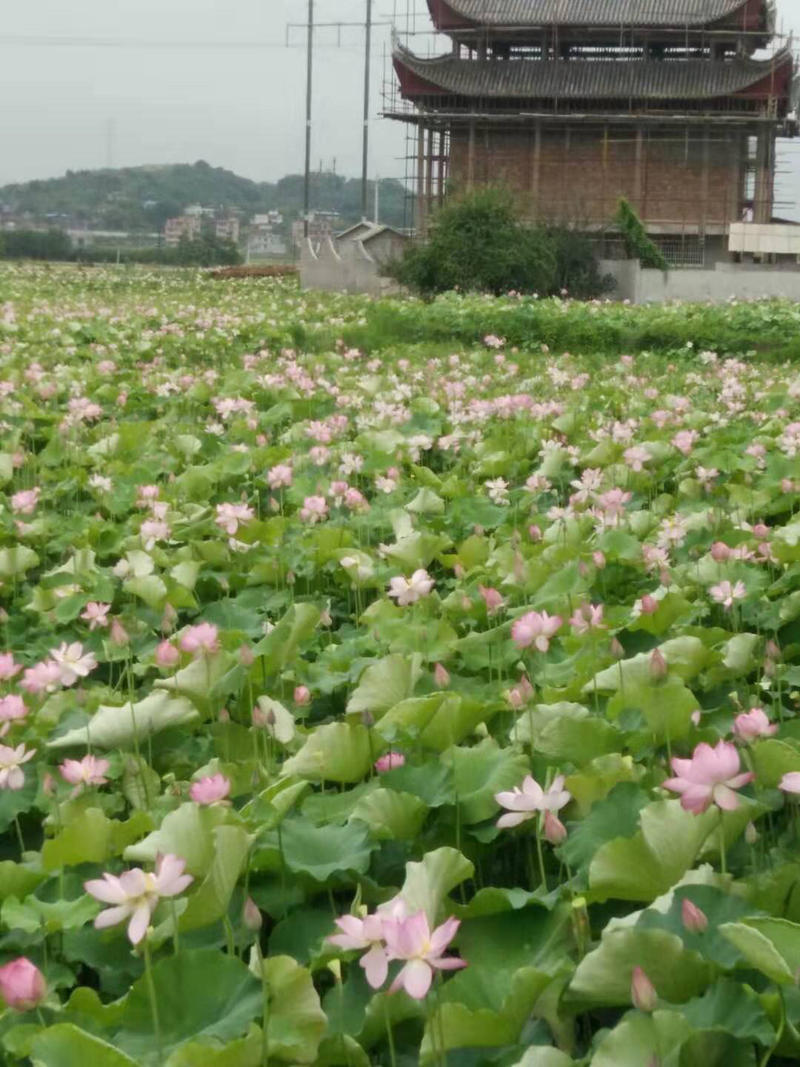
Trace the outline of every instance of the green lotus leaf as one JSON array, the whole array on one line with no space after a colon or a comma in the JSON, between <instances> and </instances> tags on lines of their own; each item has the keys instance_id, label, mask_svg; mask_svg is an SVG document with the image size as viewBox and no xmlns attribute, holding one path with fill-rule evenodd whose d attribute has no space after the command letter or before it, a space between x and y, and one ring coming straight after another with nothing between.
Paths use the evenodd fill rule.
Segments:
<instances>
[{"instance_id":1,"label":"green lotus leaf","mask_svg":"<svg viewBox=\"0 0 800 1067\"><path fill-rule=\"evenodd\" d=\"M347 708L348 716L368 712L377 719L391 708L410 697L421 672L419 657L415 655L408 657L396 653L385 657L367 666L360 678L356 688L348 699Z\"/></svg>"},{"instance_id":2,"label":"green lotus leaf","mask_svg":"<svg viewBox=\"0 0 800 1067\"><path fill-rule=\"evenodd\" d=\"M368 730L363 724L338 722L320 726L307 736L302 748L283 764L282 773L287 776L303 778L309 781L327 781L339 783L353 783L361 780L368 774L376 755Z\"/></svg>"},{"instance_id":3,"label":"green lotus leaf","mask_svg":"<svg viewBox=\"0 0 800 1067\"><path fill-rule=\"evenodd\" d=\"M650 1014L635 1012L628 1013L617 1026L603 1037L590 1061L590 1067L637 1067L678 1055L680 1048L692 1032L691 1024L680 1014L674 1011L660 1010Z\"/></svg>"},{"instance_id":4,"label":"green lotus leaf","mask_svg":"<svg viewBox=\"0 0 800 1067\"><path fill-rule=\"evenodd\" d=\"M192 703L184 695L173 696L168 692L156 689L148 696L132 705L128 703L120 706L100 705L86 725L72 729L48 742L48 748L59 749L89 746L104 749L130 746L168 728L193 724L199 719L198 713Z\"/></svg>"},{"instance_id":5,"label":"green lotus leaf","mask_svg":"<svg viewBox=\"0 0 800 1067\"><path fill-rule=\"evenodd\" d=\"M644 970L662 1000L672 1003L682 1003L701 994L712 981L713 967L696 952L686 949L680 937L664 930L636 928L605 929L598 947L587 954L578 965L569 986L570 996L586 1006L623 1006L631 1003L631 975L637 965Z\"/></svg>"},{"instance_id":6,"label":"green lotus leaf","mask_svg":"<svg viewBox=\"0 0 800 1067\"><path fill-rule=\"evenodd\" d=\"M313 1064L323 1035L327 1026L327 1019L323 1011L310 972L289 956L275 956L262 961L269 992L269 1009L268 1036L270 1057L289 1064ZM258 974L257 960L251 958L251 973Z\"/></svg>"},{"instance_id":7,"label":"green lotus leaf","mask_svg":"<svg viewBox=\"0 0 800 1067\"><path fill-rule=\"evenodd\" d=\"M77 1067L81 1064L90 1064L94 1067L135 1067L139 1061L132 1058L102 1039L83 1030L71 1023L57 1023L40 1032L31 1043L31 1054L33 1062L38 1067Z\"/></svg>"},{"instance_id":8,"label":"green lotus leaf","mask_svg":"<svg viewBox=\"0 0 800 1067\"><path fill-rule=\"evenodd\" d=\"M367 827L361 822L353 821L344 826L316 826L304 819L290 816L283 822L281 843L283 859L289 871L306 874L318 882L323 882L335 874L347 872L365 873L368 869L374 844L370 843Z\"/></svg>"},{"instance_id":9,"label":"green lotus leaf","mask_svg":"<svg viewBox=\"0 0 800 1067\"><path fill-rule=\"evenodd\" d=\"M474 874L474 865L459 851L449 847L442 847L426 854L421 861L407 863L405 880L400 894L406 903L410 913L423 910L432 924L440 920L447 896L451 890Z\"/></svg>"}]
</instances>

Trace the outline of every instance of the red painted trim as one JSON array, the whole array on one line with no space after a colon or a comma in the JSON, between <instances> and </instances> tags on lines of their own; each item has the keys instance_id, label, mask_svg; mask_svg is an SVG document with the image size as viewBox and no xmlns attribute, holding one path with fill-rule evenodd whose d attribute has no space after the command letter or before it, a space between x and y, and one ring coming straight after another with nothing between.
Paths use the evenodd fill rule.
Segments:
<instances>
[{"instance_id":1,"label":"red painted trim","mask_svg":"<svg viewBox=\"0 0 800 1067\"><path fill-rule=\"evenodd\" d=\"M428 6L433 23L437 30L447 32L452 30L472 28L478 24L467 19L455 12L446 0L428 0Z\"/></svg>"},{"instance_id":2,"label":"red painted trim","mask_svg":"<svg viewBox=\"0 0 800 1067\"><path fill-rule=\"evenodd\" d=\"M422 78L413 71L395 55L392 62L399 81L402 96L408 98L425 95L433 95L437 96L452 95L441 87Z\"/></svg>"},{"instance_id":3,"label":"red painted trim","mask_svg":"<svg viewBox=\"0 0 800 1067\"><path fill-rule=\"evenodd\" d=\"M737 97L761 99L778 98L788 103L791 93L791 84L794 71L793 58L788 54L784 61L772 72L745 89L741 90L733 95Z\"/></svg>"}]
</instances>

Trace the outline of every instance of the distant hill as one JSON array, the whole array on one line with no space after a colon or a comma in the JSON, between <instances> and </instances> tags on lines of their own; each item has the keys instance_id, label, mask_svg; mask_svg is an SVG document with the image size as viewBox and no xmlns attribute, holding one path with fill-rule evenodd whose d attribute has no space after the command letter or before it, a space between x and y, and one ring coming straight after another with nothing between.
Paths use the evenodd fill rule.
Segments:
<instances>
[{"instance_id":1,"label":"distant hill","mask_svg":"<svg viewBox=\"0 0 800 1067\"><path fill-rule=\"evenodd\" d=\"M36 222L50 219L60 225L59 216L97 229L139 231L161 230L166 219L179 214L190 204L221 208L237 208L248 214L278 209L290 220L303 212L303 175L289 175L274 183L252 181L223 168L213 167L203 160L196 163L77 171L67 171L64 177L0 186L0 203L17 215L28 213ZM340 212L343 225L359 220L361 213L361 182L328 172L313 173L311 205L314 209ZM405 216L406 200L403 184L391 178L380 181L380 220L399 227L412 224ZM370 183L370 207L373 202L374 188Z\"/></svg>"}]
</instances>

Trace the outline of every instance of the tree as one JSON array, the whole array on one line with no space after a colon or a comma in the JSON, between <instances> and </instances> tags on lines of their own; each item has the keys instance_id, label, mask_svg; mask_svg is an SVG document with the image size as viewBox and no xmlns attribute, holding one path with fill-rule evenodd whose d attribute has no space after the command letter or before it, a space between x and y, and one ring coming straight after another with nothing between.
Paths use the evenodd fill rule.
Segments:
<instances>
[{"instance_id":1,"label":"tree","mask_svg":"<svg viewBox=\"0 0 800 1067\"><path fill-rule=\"evenodd\" d=\"M642 267L658 269L664 271L669 271L669 264L659 249L648 236L642 222L630 203L624 198L620 198L615 222L620 230L625 247L629 258L638 259Z\"/></svg>"},{"instance_id":2,"label":"tree","mask_svg":"<svg viewBox=\"0 0 800 1067\"><path fill-rule=\"evenodd\" d=\"M482 188L478 191L452 200L435 216L428 242L415 244L391 268L394 278L426 296L452 289L482 291L497 294L513 291L546 295L566 289L574 295L585 297L596 296L609 289L608 280L600 277L592 247L588 239L576 233L526 226L517 218L512 197L505 189Z\"/></svg>"},{"instance_id":3,"label":"tree","mask_svg":"<svg viewBox=\"0 0 800 1067\"><path fill-rule=\"evenodd\" d=\"M504 190L484 188L476 192L448 202L435 217L428 242L413 245L394 267L395 278L426 295L453 289L487 291L497 294L511 290L547 292L552 290L555 281L556 259L550 241L541 232L523 227L516 218L511 195Z\"/></svg>"}]
</instances>

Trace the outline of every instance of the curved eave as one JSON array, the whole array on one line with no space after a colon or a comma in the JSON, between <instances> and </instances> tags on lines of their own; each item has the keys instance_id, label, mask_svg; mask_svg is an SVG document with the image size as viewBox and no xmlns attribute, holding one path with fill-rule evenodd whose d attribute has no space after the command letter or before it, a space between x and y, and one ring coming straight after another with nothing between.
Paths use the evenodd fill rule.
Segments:
<instances>
[{"instance_id":1,"label":"curved eave","mask_svg":"<svg viewBox=\"0 0 800 1067\"><path fill-rule=\"evenodd\" d=\"M478 30L500 33L555 27L594 30L627 28L722 30L753 32L769 32L768 6L765 0L487 0L427 0L432 20L438 32L459 36Z\"/></svg>"},{"instance_id":2,"label":"curved eave","mask_svg":"<svg viewBox=\"0 0 800 1067\"><path fill-rule=\"evenodd\" d=\"M787 49L764 61L743 60L733 61L617 61L461 60L448 55L425 60L402 48L397 48L393 57L402 95L407 100L432 103L432 98L516 101L541 99L658 100L779 99L787 105L791 97L794 68L793 54Z\"/></svg>"}]
</instances>

